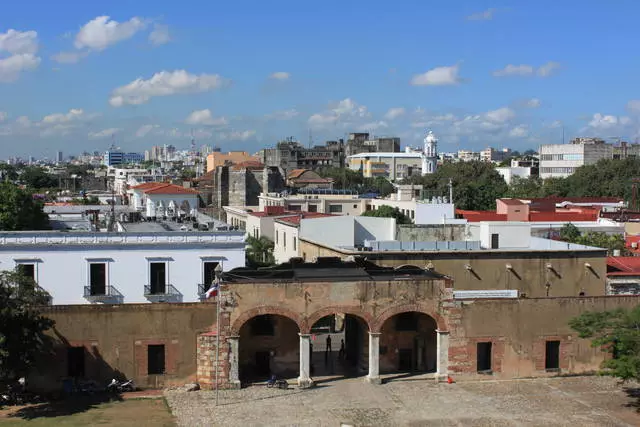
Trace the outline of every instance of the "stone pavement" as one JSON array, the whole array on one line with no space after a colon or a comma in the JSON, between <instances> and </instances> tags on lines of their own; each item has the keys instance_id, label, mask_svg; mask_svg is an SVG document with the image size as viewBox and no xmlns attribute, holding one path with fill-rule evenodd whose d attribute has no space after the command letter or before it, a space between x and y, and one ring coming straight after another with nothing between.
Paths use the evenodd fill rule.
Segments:
<instances>
[{"instance_id":1,"label":"stone pavement","mask_svg":"<svg viewBox=\"0 0 640 427\"><path fill-rule=\"evenodd\" d=\"M343 424L358 426L421 426L425 425L446 426L635 426L640 425L640 415L636 412L638 400L629 396L616 380L604 377L579 377L524 380L466 382L451 384L437 384L430 380L403 377L378 385L367 384L360 378L340 379L319 383L315 389L301 390L292 387L288 390L271 389L258 385L239 390L220 390L220 405L215 407L215 392L207 391L191 392L167 391L165 395L179 426L339 426Z\"/></svg>"}]
</instances>

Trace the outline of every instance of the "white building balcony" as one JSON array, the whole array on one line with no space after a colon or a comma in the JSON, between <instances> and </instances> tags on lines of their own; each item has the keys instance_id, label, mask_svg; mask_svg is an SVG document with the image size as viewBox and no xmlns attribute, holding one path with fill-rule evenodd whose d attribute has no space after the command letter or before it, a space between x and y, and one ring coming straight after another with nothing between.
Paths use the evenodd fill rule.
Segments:
<instances>
[{"instance_id":1,"label":"white building balcony","mask_svg":"<svg viewBox=\"0 0 640 427\"><path fill-rule=\"evenodd\" d=\"M155 285L146 285L144 288L144 296L151 302L182 302L183 297L182 293L171 284L157 284Z\"/></svg>"},{"instance_id":2,"label":"white building balcony","mask_svg":"<svg viewBox=\"0 0 640 427\"><path fill-rule=\"evenodd\" d=\"M113 286L107 286L100 289L96 287L88 286L84 286L84 298L93 303L120 304L124 302L124 296Z\"/></svg>"}]
</instances>

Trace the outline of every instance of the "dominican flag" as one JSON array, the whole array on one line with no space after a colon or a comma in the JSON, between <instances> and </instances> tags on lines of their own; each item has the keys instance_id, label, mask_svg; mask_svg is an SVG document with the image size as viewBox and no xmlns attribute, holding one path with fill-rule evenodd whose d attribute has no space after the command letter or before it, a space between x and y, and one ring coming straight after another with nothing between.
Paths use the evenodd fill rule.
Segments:
<instances>
[{"instance_id":1,"label":"dominican flag","mask_svg":"<svg viewBox=\"0 0 640 427\"><path fill-rule=\"evenodd\" d=\"M217 281L216 280L206 292L205 294L205 298L208 299L212 297L217 296L219 289L219 282Z\"/></svg>"}]
</instances>

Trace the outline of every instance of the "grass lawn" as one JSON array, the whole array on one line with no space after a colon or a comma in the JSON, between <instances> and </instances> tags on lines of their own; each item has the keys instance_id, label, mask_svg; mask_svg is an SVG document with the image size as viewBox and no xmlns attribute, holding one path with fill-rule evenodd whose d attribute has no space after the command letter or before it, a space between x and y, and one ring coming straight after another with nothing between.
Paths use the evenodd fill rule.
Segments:
<instances>
[{"instance_id":1,"label":"grass lawn","mask_svg":"<svg viewBox=\"0 0 640 427\"><path fill-rule=\"evenodd\" d=\"M155 426L162 427L175 426L173 418L163 398L149 399L131 399L108 402L102 402L79 398L64 401L19 407L13 407L0 409L0 426L28 426L32 427L49 426L61 427L102 425L107 426Z\"/></svg>"}]
</instances>

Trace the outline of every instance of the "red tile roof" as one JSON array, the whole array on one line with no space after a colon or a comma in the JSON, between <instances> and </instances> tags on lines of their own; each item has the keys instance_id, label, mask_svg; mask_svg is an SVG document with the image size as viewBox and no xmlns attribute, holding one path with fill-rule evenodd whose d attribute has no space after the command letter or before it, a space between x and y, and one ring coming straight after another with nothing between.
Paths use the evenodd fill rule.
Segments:
<instances>
[{"instance_id":1,"label":"red tile roof","mask_svg":"<svg viewBox=\"0 0 640 427\"><path fill-rule=\"evenodd\" d=\"M612 274L627 273L632 273L640 275L640 257L635 257L607 257L607 265L608 275Z\"/></svg>"},{"instance_id":2,"label":"red tile roof","mask_svg":"<svg viewBox=\"0 0 640 427\"><path fill-rule=\"evenodd\" d=\"M530 212L528 222L577 222L596 221L598 217L598 210L580 210L578 211L565 211L545 212L536 211ZM499 214L494 211L473 211L456 209L456 214L461 215L470 222L493 221L508 221L508 214Z\"/></svg>"},{"instance_id":3,"label":"red tile roof","mask_svg":"<svg viewBox=\"0 0 640 427\"><path fill-rule=\"evenodd\" d=\"M258 161L250 160L249 160L237 163L232 166L232 170L251 169L260 169L264 168L264 164L262 162Z\"/></svg>"},{"instance_id":4,"label":"red tile roof","mask_svg":"<svg viewBox=\"0 0 640 427\"><path fill-rule=\"evenodd\" d=\"M164 185L156 186L142 191L146 194L199 194L197 190L176 185L164 183Z\"/></svg>"},{"instance_id":5,"label":"red tile roof","mask_svg":"<svg viewBox=\"0 0 640 427\"><path fill-rule=\"evenodd\" d=\"M456 209L456 214L461 215L470 222L491 221L507 221L507 214L498 214L494 211L477 211Z\"/></svg>"},{"instance_id":6,"label":"red tile roof","mask_svg":"<svg viewBox=\"0 0 640 427\"><path fill-rule=\"evenodd\" d=\"M314 212L302 212L296 215L284 217L277 219L278 222L287 223L287 225L299 226L301 220L304 219L319 218L336 216L330 214Z\"/></svg>"},{"instance_id":7,"label":"red tile roof","mask_svg":"<svg viewBox=\"0 0 640 427\"><path fill-rule=\"evenodd\" d=\"M291 171L287 177L289 179L294 179L299 177L307 171L306 169L295 169Z\"/></svg>"},{"instance_id":8,"label":"red tile roof","mask_svg":"<svg viewBox=\"0 0 640 427\"><path fill-rule=\"evenodd\" d=\"M161 186L167 185L167 183L163 182L148 182L132 187L131 188L131 189L142 190L142 191L150 189Z\"/></svg>"},{"instance_id":9,"label":"red tile roof","mask_svg":"<svg viewBox=\"0 0 640 427\"><path fill-rule=\"evenodd\" d=\"M569 202L570 203L592 203L596 204L601 203L616 203L623 202L625 199L618 197L569 197L549 196L551 197L541 198L521 199L523 200L527 200L533 203L537 202L552 201L555 203Z\"/></svg>"}]
</instances>

